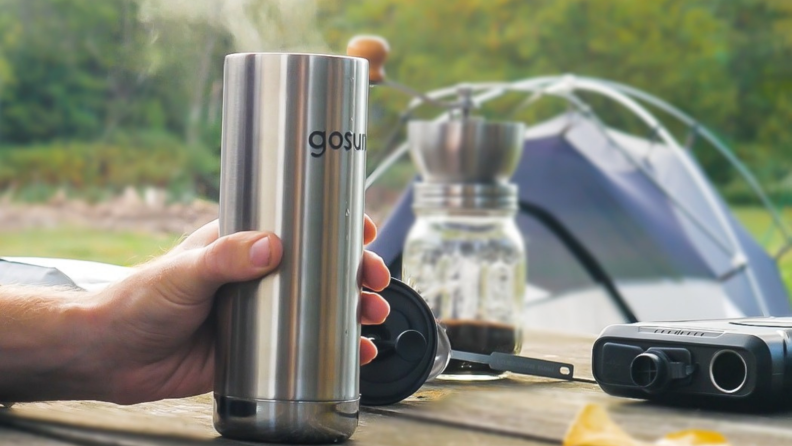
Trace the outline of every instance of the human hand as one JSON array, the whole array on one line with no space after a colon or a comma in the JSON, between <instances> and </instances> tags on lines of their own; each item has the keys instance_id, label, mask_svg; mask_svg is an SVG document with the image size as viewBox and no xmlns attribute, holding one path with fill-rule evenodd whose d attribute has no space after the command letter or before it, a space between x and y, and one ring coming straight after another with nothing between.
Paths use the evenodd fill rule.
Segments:
<instances>
[{"instance_id":1,"label":"human hand","mask_svg":"<svg viewBox=\"0 0 792 446\"><path fill-rule=\"evenodd\" d=\"M124 404L194 395L210 391L213 385L214 367L214 322L209 316L216 290L225 283L246 281L261 277L275 270L280 262L282 250L280 241L274 234L263 232L242 232L219 238L217 222L212 222L191 235L169 253L140 267L127 279L111 286L98 295L98 314L92 319L100 325L93 347L94 353L101 358L102 375L106 377L105 399ZM379 292L388 285L390 279L388 270L381 258L367 250L363 262L363 285ZM387 302L375 293L363 292L361 296L361 323L366 324L380 324L390 311ZM361 364L369 363L376 355L377 349L369 339L361 339ZM364 238L366 245L376 237L376 226L366 216Z\"/></svg>"}]
</instances>

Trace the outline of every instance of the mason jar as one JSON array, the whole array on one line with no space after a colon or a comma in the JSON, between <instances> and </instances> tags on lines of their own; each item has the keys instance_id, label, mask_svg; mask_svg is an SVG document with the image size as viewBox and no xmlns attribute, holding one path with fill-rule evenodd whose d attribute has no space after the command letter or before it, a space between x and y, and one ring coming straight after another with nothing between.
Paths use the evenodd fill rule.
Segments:
<instances>
[{"instance_id":1,"label":"mason jar","mask_svg":"<svg viewBox=\"0 0 792 446\"><path fill-rule=\"evenodd\" d=\"M496 352L514 354L520 351L522 340L521 327L523 299L526 283L526 257L523 238L515 222L516 208L516 186L509 184L482 185L470 184L445 185L417 183L415 187L414 209L416 220L407 237L402 258L402 279L425 298L439 323L444 327L454 350L485 354ZM452 360L440 378L464 380L499 379L503 374L484 365Z\"/></svg>"}]
</instances>

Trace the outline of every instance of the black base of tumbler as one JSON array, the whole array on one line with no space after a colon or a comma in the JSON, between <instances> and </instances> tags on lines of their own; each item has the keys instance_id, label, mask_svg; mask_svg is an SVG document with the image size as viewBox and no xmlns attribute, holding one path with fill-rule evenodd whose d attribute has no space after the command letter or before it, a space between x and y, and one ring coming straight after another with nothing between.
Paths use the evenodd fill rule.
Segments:
<instances>
[{"instance_id":1,"label":"black base of tumbler","mask_svg":"<svg viewBox=\"0 0 792 446\"><path fill-rule=\"evenodd\" d=\"M245 399L215 395L214 427L219 433L229 438L278 443L335 443L348 439L357 428L359 416L359 400L327 402L315 402Z\"/></svg>"}]
</instances>

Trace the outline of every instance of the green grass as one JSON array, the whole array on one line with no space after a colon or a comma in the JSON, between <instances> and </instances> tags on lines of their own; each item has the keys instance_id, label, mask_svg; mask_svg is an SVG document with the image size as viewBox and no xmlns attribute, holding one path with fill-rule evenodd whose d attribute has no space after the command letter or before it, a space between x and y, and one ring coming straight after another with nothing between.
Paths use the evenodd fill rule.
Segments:
<instances>
[{"instance_id":1,"label":"green grass","mask_svg":"<svg viewBox=\"0 0 792 446\"><path fill-rule=\"evenodd\" d=\"M160 255L176 244L181 235L170 235L92 230L83 228L62 227L51 229L36 229L13 231L0 231L0 256L28 256L66 258L96 261L127 266L144 262L155 256ZM782 235L777 231L769 231L771 219L767 212L760 208L743 208L734 209L737 217L763 246L772 253L776 253L782 243ZM780 265L782 277L792 297L792 251L783 257ZM786 222L792 222L792 208L786 208L783 213L783 217Z\"/></svg>"},{"instance_id":2,"label":"green grass","mask_svg":"<svg viewBox=\"0 0 792 446\"><path fill-rule=\"evenodd\" d=\"M737 217L760 244L773 255L777 253L783 242L782 234L777 230L771 230L771 216L762 208L744 208L734 208L734 212ZM792 251L788 251L785 256L782 257L779 265L782 277L791 297L792 295ZM781 212L782 218L787 224L788 230L792 230L792 207L787 207Z\"/></svg>"},{"instance_id":3,"label":"green grass","mask_svg":"<svg viewBox=\"0 0 792 446\"><path fill-rule=\"evenodd\" d=\"M89 260L125 266L130 266L148 261L153 257L160 255L175 245L181 235L169 235L127 232L102 231L84 228L61 227L50 229L28 229L16 231L0 230L0 256L16 256L47 257Z\"/></svg>"}]
</instances>

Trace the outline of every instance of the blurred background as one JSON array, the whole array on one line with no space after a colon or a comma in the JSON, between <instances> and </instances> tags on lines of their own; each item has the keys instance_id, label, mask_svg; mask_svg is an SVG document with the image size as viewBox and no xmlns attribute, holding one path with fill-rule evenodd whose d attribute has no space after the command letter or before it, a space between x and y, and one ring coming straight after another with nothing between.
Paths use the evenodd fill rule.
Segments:
<instances>
[{"instance_id":1,"label":"blurred background","mask_svg":"<svg viewBox=\"0 0 792 446\"><path fill-rule=\"evenodd\" d=\"M422 91L467 81L507 81L541 75L573 73L618 81L649 92L684 110L714 131L754 173L788 222L792 217L792 2L781 0L614 0L595 2L580 0L461 0L440 2L403 0L0 0L0 255L64 257L129 265L141 262L170 248L183 234L217 217L223 55L240 51L301 51L343 53L349 38L360 33L383 35L392 49L386 70L391 78ZM730 165L712 149L693 145L693 153L740 219L767 249L777 248L781 238L769 230L770 218ZM370 100L369 172L380 158L383 142L393 130L410 98L396 91L374 87ZM368 211L381 222L415 171L407 160L391 169L369 192ZM628 130L641 127L625 112L592 96L589 100L606 123ZM545 101L519 116L530 124L557 114L564 104ZM792 255L782 262L782 276L792 290ZM500 114L498 103L483 113ZM686 129L670 127L684 139Z\"/></svg>"}]
</instances>

